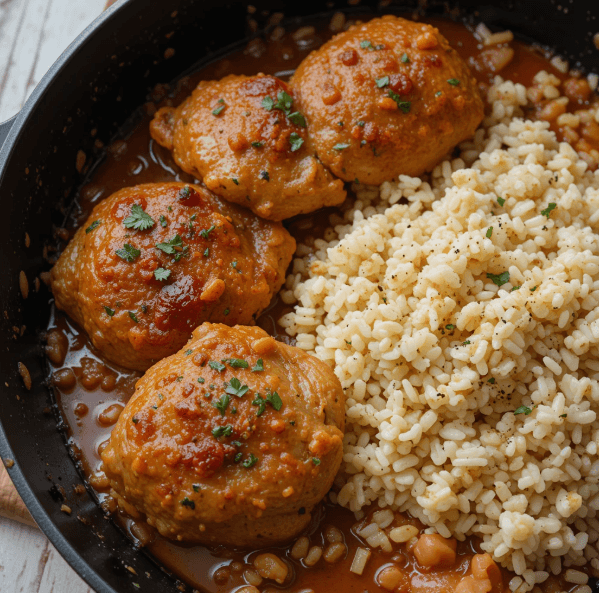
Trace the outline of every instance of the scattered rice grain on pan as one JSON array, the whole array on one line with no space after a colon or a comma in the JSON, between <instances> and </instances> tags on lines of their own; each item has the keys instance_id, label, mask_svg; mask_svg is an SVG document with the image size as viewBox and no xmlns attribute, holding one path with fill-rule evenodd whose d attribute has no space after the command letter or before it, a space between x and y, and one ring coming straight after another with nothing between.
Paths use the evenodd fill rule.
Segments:
<instances>
[{"instance_id":1,"label":"scattered rice grain on pan","mask_svg":"<svg viewBox=\"0 0 599 593\"><path fill-rule=\"evenodd\" d=\"M568 144L558 142L546 122L523 120L526 88L497 78L487 95L491 111L472 141L461 146L461 157L443 162L425 179L406 177L379 187L356 186L358 200L322 239L300 247L282 298L298 303L281 321L300 346L332 365L347 393L347 430L338 502L356 512L373 501L384 507L411 513L445 537L477 535L498 563L517 573L511 590L526 591L563 567L599 566L599 423L596 412L599 392L599 172L592 172Z\"/></svg>"}]
</instances>

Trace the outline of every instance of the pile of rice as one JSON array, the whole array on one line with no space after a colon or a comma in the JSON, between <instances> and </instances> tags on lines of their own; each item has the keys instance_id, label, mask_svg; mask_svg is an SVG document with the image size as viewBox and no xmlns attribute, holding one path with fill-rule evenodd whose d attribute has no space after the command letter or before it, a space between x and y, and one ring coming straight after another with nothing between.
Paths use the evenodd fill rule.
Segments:
<instances>
[{"instance_id":1,"label":"pile of rice","mask_svg":"<svg viewBox=\"0 0 599 593\"><path fill-rule=\"evenodd\" d=\"M371 503L412 514L445 537L478 536L497 562L520 575L510 582L511 591L529 591L565 566L599 569L599 311L599 172L594 173L568 144L558 143L546 122L521 119L527 100L525 87L497 78L488 95L491 111L471 143L462 145L460 158L443 162L425 179L407 177L378 187L355 186L359 200L343 215L336 215L324 239L301 245L282 297L296 308L280 321L299 346L332 365L346 392L348 424L338 502L356 512Z\"/></svg>"}]
</instances>

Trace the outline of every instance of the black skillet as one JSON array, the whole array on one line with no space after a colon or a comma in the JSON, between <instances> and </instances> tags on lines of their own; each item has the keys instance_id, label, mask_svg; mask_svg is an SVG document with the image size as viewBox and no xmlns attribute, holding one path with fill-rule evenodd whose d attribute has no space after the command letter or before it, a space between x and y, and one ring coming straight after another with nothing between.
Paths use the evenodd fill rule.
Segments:
<instances>
[{"instance_id":1,"label":"black skillet","mask_svg":"<svg viewBox=\"0 0 599 593\"><path fill-rule=\"evenodd\" d=\"M221 0L122 0L91 24L52 66L17 117L0 125L0 198L3 212L0 216L0 251L2 258L0 293L0 455L15 462L9 473L36 522L67 561L97 593L176 592L179 584L136 548L112 522L105 519L92 494L74 495L72 486L83 483L76 461L65 446L66 427L53 414L51 395L44 382L47 373L40 338L49 318L51 296L45 288L35 291L34 278L49 267L42 255L44 244L52 244L52 224L61 225L72 194L83 182L86 168L101 156L94 148L92 129L107 144L156 83L170 81L200 62L212 61L243 41L251 32L245 3L228 3ZM261 28L267 25L269 13L280 11L297 26L308 16L320 14L327 20L336 9L351 12L411 12L425 5L427 14L449 14L481 21L498 30L509 28L523 38L549 46L587 72L599 72L599 52L592 39L599 30L599 4L586 0L525 0L517 2L445 2L441 1L399 2L332 2L266 0L253 2L257 9L252 16ZM17 369L20 361L28 367L33 381L32 389L26 390ZM24 299L19 288L19 275L23 270L29 281L29 297ZM85 153L86 162L82 172L76 169L78 151ZM60 510L63 501L73 509L70 516ZM165 60L165 49L174 48L174 56ZM31 239L30 247L25 247L25 232ZM124 567L134 567L135 575Z\"/></svg>"}]
</instances>

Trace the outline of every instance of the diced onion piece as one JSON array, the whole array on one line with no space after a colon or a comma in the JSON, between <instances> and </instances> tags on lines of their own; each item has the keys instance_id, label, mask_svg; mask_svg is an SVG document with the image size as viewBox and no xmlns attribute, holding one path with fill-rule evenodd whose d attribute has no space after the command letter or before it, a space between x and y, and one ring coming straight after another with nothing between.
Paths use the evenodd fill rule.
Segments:
<instances>
[{"instance_id":1,"label":"diced onion piece","mask_svg":"<svg viewBox=\"0 0 599 593\"><path fill-rule=\"evenodd\" d=\"M350 568L350 571L358 575L362 575L366 565L371 555L371 551L368 549L359 547L356 551L355 555Z\"/></svg>"}]
</instances>

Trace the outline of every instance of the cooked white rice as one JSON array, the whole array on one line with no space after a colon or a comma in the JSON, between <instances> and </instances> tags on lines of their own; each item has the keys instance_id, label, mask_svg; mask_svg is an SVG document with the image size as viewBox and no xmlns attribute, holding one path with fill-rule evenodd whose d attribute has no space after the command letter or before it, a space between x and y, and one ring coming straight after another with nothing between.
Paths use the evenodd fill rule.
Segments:
<instances>
[{"instance_id":1,"label":"cooked white rice","mask_svg":"<svg viewBox=\"0 0 599 593\"><path fill-rule=\"evenodd\" d=\"M545 122L521 120L527 89L498 79L487 95L493 111L477 132L473 143L463 145L461 158L444 162L426 179L405 177L377 188L357 186L358 200L322 239L300 247L283 298L298 305L281 320L290 335L296 336L297 345L331 364L346 391L348 424L338 502L356 512L376 500L380 506L409 512L445 537L479 536L496 561L521 576L511 580L511 591L528 591L564 566L599 568L599 421L596 414L599 398L599 210L599 172L592 173L568 144L559 144Z\"/></svg>"}]
</instances>

